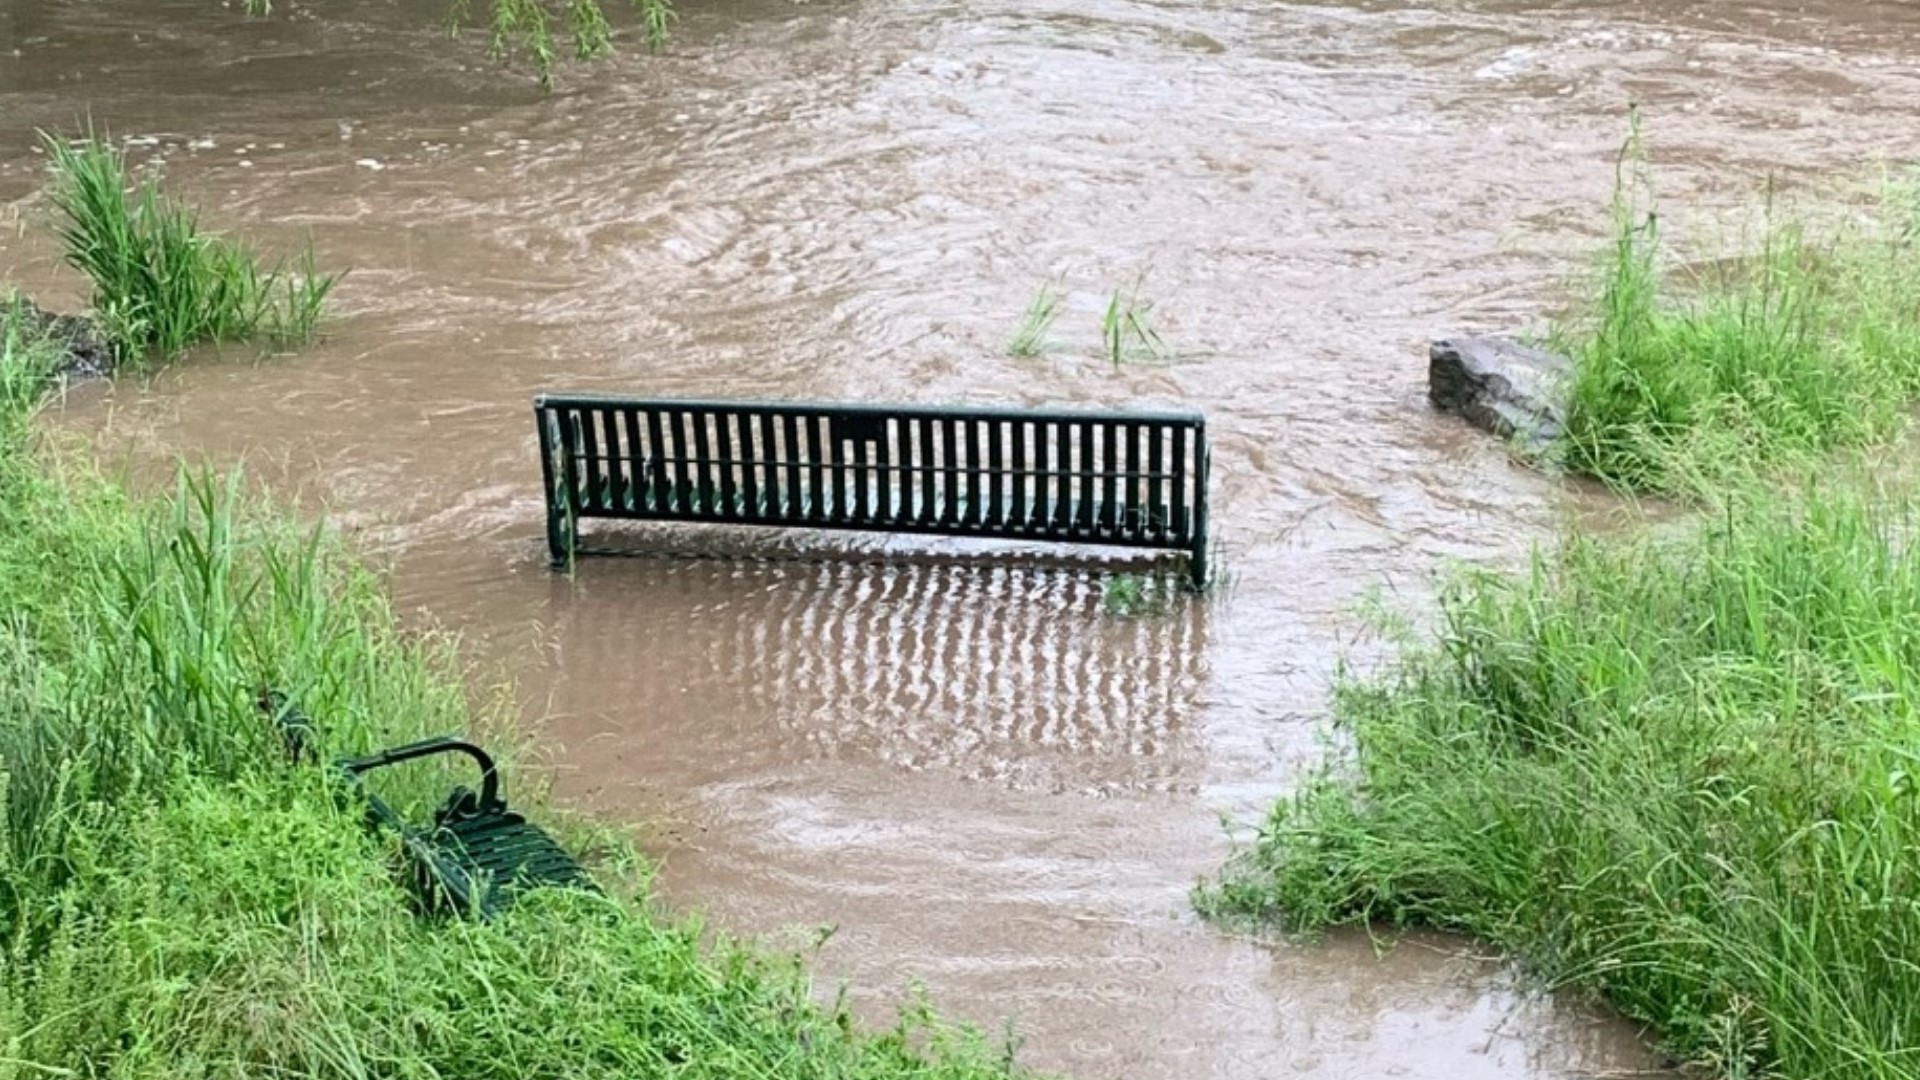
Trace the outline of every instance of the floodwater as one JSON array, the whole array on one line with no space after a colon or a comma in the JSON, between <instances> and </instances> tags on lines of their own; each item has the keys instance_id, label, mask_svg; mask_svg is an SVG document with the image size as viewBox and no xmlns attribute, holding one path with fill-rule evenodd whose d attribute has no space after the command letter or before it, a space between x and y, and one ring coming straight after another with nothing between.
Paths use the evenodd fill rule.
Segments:
<instances>
[{"instance_id":1,"label":"floodwater","mask_svg":"<svg viewBox=\"0 0 1920 1080\"><path fill-rule=\"evenodd\" d=\"M1643 104L1666 198L1683 224L1711 224L1774 173L1792 186L1920 151L1920 6L1892 0L1537 0L975 0L688 1L669 52L571 72L550 96L433 31L439 0L333 0L252 22L208 0L0 0L0 273L57 307L84 299L48 244L31 131L91 118L152 160L215 221L284 248L310 235L326 265L351 266L331 340L290 359L203 355L150 381L76 391L61 417L117 460L237 460L346 526L384 560L408 617L460 633L482 673L509 672L573 802L641 823L669 901L731 929L817 952L823 994L841 983L877 1021L918 982L947 1013L1023 1039L1022 1061L1082 1078L1591 1077L1656 1069L1631 1027L1583 1003L1524 994L1510 973L1459 942L1263 944L1227 936L1189 913L1186 889L1227 854L1223 819L1247 822L1320 754L1329 681L1371 592L1418 611L1448 561L1515 562L1569 508L1567 493L1423 404L1424 341L1438 334L1539 328L1598 238L1628 102ZM646 557L589 561L571 581L546 570L530 400L541 389L697 396L1199 407L1214 434L1214 520L1231 589L1152 618L1103 611L1103 565L948 541L657 531L622 538ZM1109 293L1135 284L1181 364L1114 368L1099 359L1098 315ZM1029 298L1050 279L1069 297L1048 356L1014 360L1004 346Z\"/></svg>"}]
</instances>

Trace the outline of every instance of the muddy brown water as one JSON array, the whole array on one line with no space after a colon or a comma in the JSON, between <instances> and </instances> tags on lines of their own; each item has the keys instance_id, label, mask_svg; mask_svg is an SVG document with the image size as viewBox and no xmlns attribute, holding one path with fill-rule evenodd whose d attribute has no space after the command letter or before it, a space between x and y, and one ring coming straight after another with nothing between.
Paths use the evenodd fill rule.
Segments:
<instances>
[{"instance_id":1,"label":"muddy brown water","mask_svg":"<svg viewBox=\"0 0 1920 1080\"><path fill-rule=\"evenodd\" d=\"M1381 956L1360 939L1269 946L1223 935L1188 912L1186 891L1226 854L1222 818L1248 822L1320 754L1329 680L1371 590L1419 609L1446 561L1511 562L1550 533L1565 494L1423 405L1423 341L1434 333L1538 327L1597 237L1628 101L1645 105L1670 205L1705 213L1741 203L1770 169L1793 183L1920 149L1920 5L1866 0L1788 3L1015 0L687 4L671 51L572 73L551 97L429 30L438 2L343 0L253 23L205 0L5 0L0 9L0 259L5 278L60 306L83 299L47 242L31 130L91 115L227 224L283 246L310 234L326 264L352 266L332 339L297 357L201 356L150 381L77 390L59 417L118 459L240 461L354 531L384 559L408 617L459 632L482 668L512 672L528 719L557 752L564 798L649 825L668 900L787 946L836 927L817 955L824 993L839 983L877 1020L917 982L951 1015L1020 1035L1024 1062L1080 1077L1585 1077L1655 1069L1634 1030L1600 1009L1520 992L1513 975L1461 943L1418 937ZM528 399L545 388L689 395L1202 407L1215 433L1215 518L1233 588L1155 619L1103 612L1101 566L981 556L981 545L911 539L645 533L634 547L683 553L716 543L739 558L642 557L589 562L571 582L545 569ZM1188 362L1114 370L1097 357L1105 295L1142 277L1162 333ZM1003 346L1035 288L1051 278L1069 297L1047 357L1012 360Z\"/></svg>"}]
</instances>

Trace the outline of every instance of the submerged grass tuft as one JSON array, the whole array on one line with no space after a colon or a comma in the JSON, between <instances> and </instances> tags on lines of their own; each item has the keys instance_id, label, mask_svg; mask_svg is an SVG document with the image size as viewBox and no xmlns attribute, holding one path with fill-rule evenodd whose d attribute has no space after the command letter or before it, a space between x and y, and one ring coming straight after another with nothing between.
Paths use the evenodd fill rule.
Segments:
<instances>
[{"instance_id":1,"label":"submerged grass tuft","mask_svg":"<svg viewBox=\"0 0 1920 1080\"><path fill-rule=\"evenodd\" d=\"M1920 1074L1920 775L1920 564L1911 553L1920 497L1826 482L1790 499L1762 484L1736 492L1700 533L1684 536L1573 537L1522 577L1469 573L1445 592L1439 633L1430 644L1411 644L1385 677L1345 681L1334 708L1344 750L1277 805L1255 839L1197 899L1213 915L1275 920L1298 931L1345 923L1418 924L1473 934L1506 947L1550 983L1591 989L1656 1031L1673 1055L1723 1076L1890 1080Z\"/></svg>"},{"instance_id":2,"label":"submerged grass tuft","mask_svg":"<svg viewBox=\"0 0 1920 1080\"><path fill-rule=\"evenodd\" d=\"M1615 238L1606 255L1592 310L1557 331L1558 343L1576 360L1563 458L1569 467L1623 488L1681 494L1707 489L1751 464L1796 467L1837 450L1879 443L1901 429L1920 388L1920 186L1911 178L1888 178L1869 205L1845 207L1835 223L1820 225L1769 191L1759 225L1733 259L1709 262L1705 271L1671 266L1636 117L1634 132L1622 152L1614 200Z\"/></svg>"},{"instance_id":3,"label":"submerged grass tuft","mask_svg":"<svg viewBox=\"0 0 1920 1080\"><path fill-rule=\"evenodd\" d=\"M86 275L93 285L93 305L100 324L128 356L173 356L199 343L262 340L279 347L311 342L339 275L318 272L309 245L295 271L282 263L263 267L262 257L246 242L203 233L196 212L166 197L155 178L131 179L123 153L91 135L75 142L44 133L41 138L52 160L51 198L60 218L58 230L69 264Z\"/></svg>"},{"instance_id":4,"label":"submerged grass tuft","mask_svg":"<svg viewBox=\"0 0 1920 1080\"><path fill-rule=\"evenodd\" d=\"M1029 359L1043 354L1049 346L1048 337L1061 309L1065 295L1054 282L1049 281L1041 285L1025 311L1008 347L1008 354L1016 358Z\"/></svg>"},{"instance_id":5,"label":"submerged grass tuft","mask_svg":"<svg viewBox=\"0 0 1920 1080\"><path fill-rule=\"evenodd\" d=\"M1116 368L1129 361L1165 361L1173 356L1152 322L1154 302L1141 294L1146 274L1142 272L1139 278L1126 288L1113 291L1102 317L1102 336L1105 355Z\"/></svg>"}]
</instances>

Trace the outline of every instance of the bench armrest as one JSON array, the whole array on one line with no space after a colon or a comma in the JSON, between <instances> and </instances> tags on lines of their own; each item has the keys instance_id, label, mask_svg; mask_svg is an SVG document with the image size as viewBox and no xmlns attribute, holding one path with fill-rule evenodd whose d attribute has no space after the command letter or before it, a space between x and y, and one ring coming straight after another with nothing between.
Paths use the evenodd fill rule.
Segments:
<instances>
[{"instance_id":1,"label":"bench armrest","mask_svg":"<svg viewBox=\"0 0 1920 1080\"><path fill-rule=\"evenodd\" d=\"M347 775L357 780L364 774L375 769L445 753L462 753L473 759L482 774L480 805L489 809L501 806L498 776L494 761L483 749L466 741L446 736L441 736L385 750L366 756L341 760L338 765Z\"/></svg>"}]
</instances>

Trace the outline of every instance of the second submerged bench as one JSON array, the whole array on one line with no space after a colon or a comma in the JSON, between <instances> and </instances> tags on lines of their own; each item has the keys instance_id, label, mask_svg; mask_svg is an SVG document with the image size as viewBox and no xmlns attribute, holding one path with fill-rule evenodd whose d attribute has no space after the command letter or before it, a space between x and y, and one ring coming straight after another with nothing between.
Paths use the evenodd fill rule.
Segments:
<instances>
[{"instance_id":1,"label":"second submerged bench","mask_svg":"<svg viewBox=\"0 0 1920 1080\"><path fill-rule=\"evenodd\" d=\"M1188 553L1190 578L1197 588L1207 581L1209 452L1203 416L1190 412L1110 412L705 400L663 400L544 393L534 403L542 461L550 552L556 566L567 566L579 550L578 521L594 518L679 521L917 533L1172 550Z\"/></svg>"}]
</instances>

